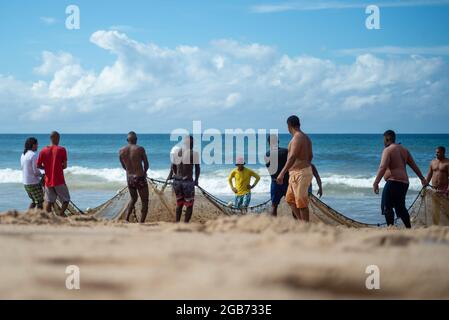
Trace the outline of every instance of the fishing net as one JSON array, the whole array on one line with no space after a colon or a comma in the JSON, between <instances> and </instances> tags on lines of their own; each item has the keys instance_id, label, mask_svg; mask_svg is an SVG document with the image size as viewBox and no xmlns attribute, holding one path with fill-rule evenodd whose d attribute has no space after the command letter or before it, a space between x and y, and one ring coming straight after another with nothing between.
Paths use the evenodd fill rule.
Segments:
<instances>
[{"instance_id":1,"label":"fishing net","mask_svg":"<svg viewBox=\"0 0 449 320\"><path fill-rule=\"evenodd\" d=\"M202 223L223 216L254 214L269 214L271 210L271 201L266 201L260 204L243 209L238 209L200 187L196 187L194 213L191 221ZM409 209L413 226L449 225L449 199L429 187L422 189ZM150 203L146 222L157 222L161 221L170 222L175 222L175 209L176 200L174 192L170 183L167 184L163 181L149 178ZM354 220L332 208L315 196L310 194L310 221L335 226L344 226L356 228L364 228L385 226L385 224L369 224ZM124 188L118 192L115 196L101 205L86 212L96 217L111 220L124 219L130 200L128 189ZM278 207L278 216L292 216L291 210L285 201ZM141 206L139 201L130 217L130 221L139 221ZM66 214L85 214L71 202Z\"/></svg>"},{"instance_id":2,"label":"fishing net","mask_svg":"<svg viewBox=\"0 0 449 320\"><path fill-rule=\"evenodd\" d=\"M437 192L431 188L424 188L420 193L412 206L409 211L411 216L411 221L414 226L428 226L432 225L449 226L449 198L442 194Z\"/></svg>"}]
</instances>

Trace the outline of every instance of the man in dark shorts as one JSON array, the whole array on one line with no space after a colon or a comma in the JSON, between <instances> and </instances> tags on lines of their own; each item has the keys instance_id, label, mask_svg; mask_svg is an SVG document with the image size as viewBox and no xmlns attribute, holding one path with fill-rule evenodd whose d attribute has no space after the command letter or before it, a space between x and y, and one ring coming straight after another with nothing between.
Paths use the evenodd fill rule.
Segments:
<instances>
[{"instance_id":1,"label":"man in dark shorts","mask_svg":"<svg viewBox=\"0 0 449 320\"><path fill-rule=\"evenodd\" d=\"M277 210L281 200L286 194L288 187L289 176L287 172L285 179L284 179L283 184L278 184L276 180L279 174L284 167L287 161L288 154L288 150L285 148L279 147L279 139L277 135L271 134L268 138L268 142L270 150L266 154L265 160L267 168L271 177L271 183L270 190L272 206L272 216L277 216Z\"/></svg>"},{"instance_id":2,"label":"man in dark shorts","mask_svg":"<svg viewBox=\"0 0 449 320\"><path fill-rule=\"evenodd\" d=\"M193 214L193 210L195 191L195 186L198 186L198 182L200 174L200 169L199 156L197 152L193 150L193 143L194 141L192 136L187 136L184 140L185 147L176 150L173 157L169 175L167 180L173 179L173 188L176 195L176 222L179 223L181 219L182 212L184 205L186 208L185 223L189 223ZM195 179L193 179L193 171L195 168Z\"/></svg>"},{"instance_id":3,"label":"man in dark shorts","mask_svg":"<svg viewBox=\"0 0 449 320\"><path fill-rule=\"evenodd\" d=\"M141 212L140 223L144 223L147 217L149 201L149 192L147 178L147 172L149 168L149 164L145 149L141 146L137 145L137 137L136 133L131 131L127 136L128 145L119 150L119 157L122 167L126 170L128 187L131 198L127 212L126 219L129 223L130 216L134 209L139 195L142 203Z\"/></svg>"},{"instance_id":4,"label":"man in dark shorts","mask_svg":"<svg viewBox=\"0 0 449 320\"><path fill-rule=\"evenodd\" d=\"M67 150L63 147L59 146L60 138L60 134L55 131L50 134L51 145L44 148L40 153L37 162L37 168L45 170L45 199L46 203L45 210L50 213L58 197L62 203L60 215L63 217L70 201L70 196L69 191L65 182L64 171L67 167Z\"/></svg>"},{"instance_id":5,"label":"man in dark shorts","mask_svg":"<svg viewBox=\"0 0 449 320\"><path fill-rule=\"evenodd\" d=\"M408 150L400 144L396 144L396 135L394 131L389 130L384 133L384 142L385 148L383 152L381 161L377 175L373 187L374 193L379 194L379 183L383 176L386 182L382 195L381 207L382 213L385 217L388 226L394 225L395 221L395 213L403 222L406 228L411 228L410 216L405 204L406 196L409 186L409 179L407 173L406 166L409 165L420 179L423 186L427 186L427 181L416 164L413 158Z\"/></svg>"}]
</instances>

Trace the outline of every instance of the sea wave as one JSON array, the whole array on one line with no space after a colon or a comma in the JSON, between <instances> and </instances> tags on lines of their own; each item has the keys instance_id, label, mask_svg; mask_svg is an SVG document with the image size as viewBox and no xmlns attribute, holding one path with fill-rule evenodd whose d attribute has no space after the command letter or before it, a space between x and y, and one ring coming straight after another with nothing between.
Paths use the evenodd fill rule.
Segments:
<instances>
[{"instance_id":1,"label":"sea wave","mask_svg":"<svg viewBox=\"0 0 449 320\"><path fill-rule=\"evenodd\" d=\"M66 169L65 174L68 184L73 187L78 188L115 188L118 186L124 186L126 182L126 176L125 171L121 168L90 168L78 166L73 166ZM375 176L358 176L331 174L323 174L322 179L325 192L345 193L366 192L371 189ZM203 171L200 180L200 185L210 192L217 194L227 194L231 193L227 180L229 170L224 169L213 171ZM22 181L22 171L10 168L0 169L0 184L20 184ZM271 179L265 168L261 168L255 171L261 175L261 181L252 192L256 193L266 193L270 187ZM164 180L168 174L168 170L149 170L149 176L151 177ZM417 191L421 188L420 182L418 178L410 178L410 189ZM314 189L318 189L314 179L313 185Z\"/></svg>"}]
</instances>

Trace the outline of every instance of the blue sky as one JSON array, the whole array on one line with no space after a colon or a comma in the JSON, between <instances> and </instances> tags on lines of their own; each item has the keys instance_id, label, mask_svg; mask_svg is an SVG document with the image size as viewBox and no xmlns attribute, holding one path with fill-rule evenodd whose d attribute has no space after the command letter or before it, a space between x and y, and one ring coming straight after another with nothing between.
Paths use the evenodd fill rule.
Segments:
<instances>
[{"instance_id":1,"label":"blue sky","mask_svg":"<svg viewBox=\"0 0 449 320\"><path fill-rule=\"evenodd\" d=\"M285 118L292 113L300 115L308 132L381 132L390 127L402 132L448 132L449 114L449 75L448 68L449 44L449 1L440 0L379 1L381 30L368 30L365 26L365 7L372 2L339 0L329 1L120 1L27 1L0 2L0 107L4 116L0 121L1 132L47 132L55 128L64 132L125 132L132 129L144 132L169 132L175 128L190 128L192 120L203 120L203 127L226 128L278 128L285 131ZM70 4L76 4L81 10L81 30L66 30L65 25L65 7Z\"/></svg>"}]
</instances>

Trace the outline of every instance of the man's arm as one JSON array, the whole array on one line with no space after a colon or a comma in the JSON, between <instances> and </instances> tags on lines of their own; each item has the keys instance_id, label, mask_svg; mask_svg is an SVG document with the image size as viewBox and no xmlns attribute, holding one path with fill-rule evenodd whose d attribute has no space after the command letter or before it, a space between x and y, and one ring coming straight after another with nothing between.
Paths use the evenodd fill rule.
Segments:
<instances>
[{"instance_id":1,"label":"man's arm","mask_svg":"<svg viewBox=\"0 0 449 320\"><path fill-rule=\"evenodd\" d=\"M298 145L298 141L296 140L291 143L291 147L288 153L288 156L287 161L284 167L278 176L277 181L278 184L283 184L284 177L285 175L294 164L296 160L296 155L299 148Z\"/></svg>"},{"instance_id":2,"label":"man's arm","mask_svg":"<svg viewBox=\"0 0 449 320\"><path fill-rule=\"evenodd\" d=\"M119 153L119 160L123 169L126 170L127 170L126 167L125 163L122 158L122 150L120 150Z\"/></svg>"},{"instance_id":3,"label":"man's arm","mask_svg":"<svg viewBox=\"0 0 449 320\"><path fill-rule=\"evenodd\" d=\"M233 170L228 177L228 182L231 188L234 193L236 193L239 191L234 187L233 183L233 179L235 175L235 173Z\"/></svg>"},{"instance_id":4,"label":"man's arm","mask_svg":"<svg viewBox=\"0 0 449 320\"><path fill-rule=\"evenodd\" d=\"M68 165L67 161L68 163L67 158L67 153L66 149L63 149L63 154L62 167L64 171L67 167Z\"/></svg>"},{"instance_id":5,"label":"man's arm","mask_svg":"<svg viewBox=\"0 0 449 320\"><path fill-rule=\"evenodd\" d=\"M425 186L427 185L427 181L423 175L421 171L415 162L411 154L407 150L408 155L407 159L407 163L412 169L415 173L420 179L423 186Z\"/></svg>"},{"instance_id":6,"label":"man's arm","mask_svg":"<svg viewBox=\"0 0 449 320\"><path fill-rule=\"evenodd\" d=\"M381 162L378 171L377 175L373 184L373 187L374 193L378 194L379 192L379 184L382 178L385 174L387 169L389 168L390 160L390 156L388 151L384 150L382 154Z\"/></svg>"},{"instance_id":7,"label":"man's arm","mask_svg":"<svg viewBox=\"0 0 449 320\"><path fill-rule=\"evenodd\" d=\"M44 170L42 155L42 153L39 153L39 155L37 161L37 168Z\"/></svg>"},{"instance_id":8,"label":"man's arm","mask_svg":"<svg viewBox=\"0 0 449 320\"><path fill-rule=\"evenodd\" d=\"M169 173L164 184L162 188L162 192L164 191L168 184L168 181L172 179L173 175L173 174L176 169L174 164L171 164Z\"/></svg>"},{"instance_id":9,"label":"man's arm","mask_svg":"<svg viewBox=\"0 0 449 320\"><path fill-rule=\"evenodd\" d=\"M36 177L41 177L42 175L42 174L38 168L37 164L37 160L39 159L34 158L33 161L32 169L33 171L33 175Z\"/></svg>"},{"instance_id":10,"label":"man's arm","mask_svg":"<svg viewBox=\"0 0 449 320\"><path fill-rule=\"evenodd\" d=\"M250 186L251 190L252 189L257 185L260 180L260 175L255 172L251 170L251 176L255 178L255 180L253 184L253 185Z\"/></svg>"},{"instance_id":11,"label":"man's arm","mask_svg":"<svg viewBox=\"0 0 449 320\"><path fill-rule=\"evenodd\" d=\"M149 163L147 155L145 150L142 146L142 160L144 165L144 169L145 175L149 169Z\"/></svg>"},{"instance_id":12,"label":"man's arm","mask_svg":"<svg viewBox=\"0 0 449 320\"><path fill-rule=\"evenodd\" d=\"M199 186L198 185L198 183L200 175L201 170L200 168L200 164L195 164L195 185Z\"/></svg>"},{"instance_id":13,"label":"man's arm","mask_svg":"<svg viewBox=\"0 0 449 320\"><path fill-rule=\"evenodd\" d=\"M429 168L426 178L427 182L430 182L433 176L433 172L432 163L434 161L432 161L429 166Z\"/></svg>"},{"instance_id":14,"label":"man's arm","mask_svg":"<svg viewBox=\"0 0 449 320\"><path fill-rule=\"evenodd\" d=\"M447 180L448 186L446 193L446 196L449 196L449 166L448 164L447 168L448 182Z\"/></svg>"},{"instance_id":15,"label":"man's arm","mask_svg":"<svg viewBox=\"0 0 449 320\"><path fill-rule=\"evenodd\" d=\"M172 164L171 163L169 175L167 177L166 182L169 182L167 181L172 180L174 172L176 172L176 165Z\"/></svg>"},{"instance_id":16,"label":"man's arm","mask_svg":"<svg viewBox=\"0 0 449 320\"><path fill-rule=\"evenodd\" d=\"M322 184L322 182L319 174L317 169L313 163L312 166L312 171L315 178L317 182L319 188L318 193L317 193L319 197L321 197L323 193Z\"/></svg>"}]
</instances>

